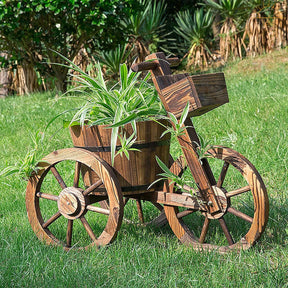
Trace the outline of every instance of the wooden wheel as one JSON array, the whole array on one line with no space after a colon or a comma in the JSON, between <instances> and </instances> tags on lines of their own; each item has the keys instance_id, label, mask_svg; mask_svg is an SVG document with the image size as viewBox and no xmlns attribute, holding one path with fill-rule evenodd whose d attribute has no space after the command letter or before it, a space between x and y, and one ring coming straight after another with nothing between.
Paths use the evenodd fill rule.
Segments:
<instances>
[{"instance_id":1,"label":"wooden wheel","mask_svg":"<svg viewBox=\"0 0 288 288\"><path fill-rule=\"evenodd\" d=\"M210 157L203 159L202 164L207 167L206 163L209 162L211 169L206 170L221 208L220 211L212 215L208 213L169 206L164 206L167 219L174 233L182 243L192 245L195 249L204 250L210 250L217 249L221 252L226 252L232 249L247 249L253 245L259 238L263 232L268 220L269 206L266 188L258 172L252 164L239 153L231 149L219 146L216 146L209 150ZM173 184L170 185L166 184L163 190L172 193L176 192ZM171 168L174 174L179 174L182 170L180 166L175 164ZM202 201L196 191L196 198L198 202Z\"/></svg>"},{"instance_id":2,"label":"wooden wheel","mask_svg":"<svg viewBox=\"0 0 288 288\"><path fill-rule=\"evenodd\" d=\"M110 243L114 240L121 225L123 214L123 200L120 185L110 166L100 158L83 149L70 148L56 151L45 157L41 163L43 167L38 174L30 177L27 187L26 196L26 207L29 221L33 230L39 239L48 244L57 245L61 245L68 249L72 247L85 248L92 246L102 246ZM80 168L86 166L98 175L99 180L88 187L85 186L80 176ZM98 203L104 200L108 200L110 204L107 209L101 207ZM106 192L102 193L97 193L93 191L101 185L104 185Z\"/></svg>"}]
</instances>

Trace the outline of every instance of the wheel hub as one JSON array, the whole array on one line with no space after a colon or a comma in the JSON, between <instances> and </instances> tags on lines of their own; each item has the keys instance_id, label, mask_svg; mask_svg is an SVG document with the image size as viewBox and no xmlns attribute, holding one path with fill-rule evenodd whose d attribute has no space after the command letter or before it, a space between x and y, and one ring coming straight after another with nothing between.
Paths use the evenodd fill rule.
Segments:
<instances>
[{"instance_id":1,"label":"wheel hub","mask_svg":"<svg viewBox=\"0 0 288 288\"><path fill-rule=\"evenodd\" d=\"M65 218L70 219L75 219L80 217L85 212L86 202L85 198L82 193L83 191L82 189L73 187L68 187L61 191L59 198L57 202L59 211Z\"/></svg>"},{"instance_id":2,"label":"wheel hub","mask_svg":"<svg viewBox=\"0 0 288 288\"><path fill-rule=\"evenodd\" d=\"M214 186L212 186L214 192L220 208L220 211L213 214L211 214L207 212L203 212L202 214L210 219L218 219L220 218L227 212L228 204L227 198L225 193L226 193L225 189Z\"/></svg>"}]
</instances>

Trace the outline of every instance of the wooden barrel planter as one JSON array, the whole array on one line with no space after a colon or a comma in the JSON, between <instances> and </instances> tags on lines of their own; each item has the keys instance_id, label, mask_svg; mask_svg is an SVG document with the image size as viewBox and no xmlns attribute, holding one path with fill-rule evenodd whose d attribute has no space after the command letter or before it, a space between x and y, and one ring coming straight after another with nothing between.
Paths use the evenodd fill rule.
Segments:
<instances>
[{"instance_id":1,"label":"wooden barrel planter","mask_svg":"<svg viewBox=\"0 0 288 288\"><path fill-rule=\"evenodd\" d=\"M153 192L158 188L156 184L147 191L148 186L157 179L159 173L163 172L155 160L157 155L168 167L169 158L170 138L170 134L166 134L161 139L160 137L166 129L154 121L137 122L137 139L132 147L141 151L129 151L129 160L124 156L116 155L113 168L120 183L124 195L137 194L150 191ZM74 146L80 148L86 149L96 154L112 166L111 159L111 129L106 125L100 125L96 126L74 126L70 127L70 132ZM82 175L85 185L89 186L97 181L96 175L91 173L88 168L82 167ZM132 128L130 124L124 126L127 138L132 134ZM120 143L118 140L116 150L120 148Z\"/></svg>"}]
</instances>

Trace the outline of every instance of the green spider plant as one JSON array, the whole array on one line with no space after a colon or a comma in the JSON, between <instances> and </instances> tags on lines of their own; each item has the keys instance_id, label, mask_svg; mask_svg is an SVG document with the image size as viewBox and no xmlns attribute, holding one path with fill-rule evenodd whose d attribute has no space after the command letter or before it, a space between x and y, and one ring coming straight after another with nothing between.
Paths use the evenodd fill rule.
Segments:
<instances>
[{"instance_id":1,"label":"green spider plant","mask_svg":"<svg viewBox=\"0 0 288 288\"><path fill-rule=\"evenodd\" d=\"M101 68L99 63L96 64L97 72L95 77L90 76L83 71L76 65L68 59L62 56L71 66L74 71L78 72L77 81L78 85L67 92L71 93L79 92L83 99L83 103L80 107L76 108L76 112L70 122L70 125L80 124L81 125L108 125L112 128L111 137L111 150L112 166L114 163L114 159L116 151L116 142L119 137L120 143L124 144L118 153L128 156L125 150L132 150L132 144L135 140L137 136L136 125L136 121L141 121L148 120L152 118L156 118L161 115L166 115L166 112L158 97L157 93L154 87L150 85L147 81L149 74L142 81L139 77L140 73L136 73L128 69L126 64L120 65L120 81L115 85L110 88L106 85ZM132 137L126 138L121 128L128 123L131 124L134 132Z\"/></svg>"},{"instance_id":2,"label":"green spider plant","mask_svg":"<svg viewBox=\"0 0 288 288\"><path fill-rule=\"evenodd\" d=\"M0 172L0 176L6 177L14 174L18 175L20 179L27 180L28 180L30 176L34 173L37 173L41 168L41 164L45 163L41 160L41 155L44 149L44 144L43 146L44 138L44 133L37 130L36 134L31 136L33 143L33 148L29 150L28 151L23 159L13 165L8 166L6 167L1 171Z\"/></svg>"}]
</instances>

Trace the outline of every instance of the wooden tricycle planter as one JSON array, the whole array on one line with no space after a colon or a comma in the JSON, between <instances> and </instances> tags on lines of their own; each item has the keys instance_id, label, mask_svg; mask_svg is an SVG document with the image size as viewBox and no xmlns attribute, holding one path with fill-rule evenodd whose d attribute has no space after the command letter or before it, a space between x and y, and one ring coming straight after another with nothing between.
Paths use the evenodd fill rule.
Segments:
<instances>
[{"instance_id":1,"label":"wooden tricycle planter","mask_svg":"<svg viewBox=\"0 0 288 288\"><path fill-rule=\"evenodd\" d=\"M88 128L72 127L71 131L74 147L53 152L43 159L43 169L29 179L26 195L26 206L30 223L38 238L49 244L63 245L67 250L76 247L102 246L112 242L116 236L122 222L124 207L129 199L136 199L140 221L144 222L141 203L147 200L162 212L155 223L163 223L163 219L167 221L175 234L181 242L200 250L209 250L216 249L222 253L234 249L247 249L257 241L263 232L268 220L269 206L267 192L261 177L253 165L244 157L232 149L220 146L213 146L200 160L197 148L199 140L190 117L199 116L229 101L224 76L220 73L190 77L186 74L172 75L169 64L175 61L167 59L162 52L147 56L148 61L135 65L131 68L137 71L150 70L153 82L167 111L172 112L179 118L185 105L189 102L189 116L185 122L184 132L178 138L184 156L173 162L169 161L169 138L159 139L160 127L147 128L149 124L139 124L139 142L137 147L143 148L143 152L137 152L130 158L132 166L125 160L117 162L112 169L109 151L109 139L101 135L101 127ZM170 167L170 171L179 176L190 171L195 184L185 184L180 188L168 179L165 183L147 190L147 186L155 180L159 171L155 161L156 154ZM149 135L147 143L143 143L141 133ZM165 210L166 219L162 218ZM158 133L152 134L159 129Z\"/></svg>"}]
</instances>

